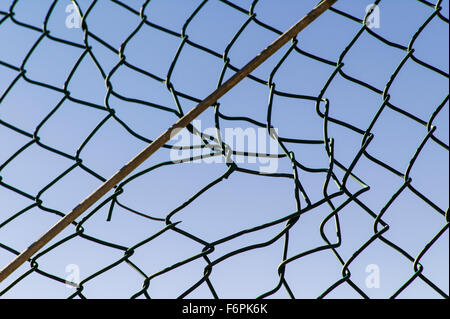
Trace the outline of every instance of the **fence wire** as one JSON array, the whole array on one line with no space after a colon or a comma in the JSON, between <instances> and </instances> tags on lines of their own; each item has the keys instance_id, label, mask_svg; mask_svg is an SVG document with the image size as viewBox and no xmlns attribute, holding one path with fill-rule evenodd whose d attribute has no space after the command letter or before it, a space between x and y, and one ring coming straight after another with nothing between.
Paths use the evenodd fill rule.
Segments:
<instances>
[{"instance_id":1,"label":"fence wire","mask_svg":"<svg viewBox=\"0 0 450 319\"><path fill-rule=\"evenodd\" d=\"M325 251L331 251L342 268L342 276L317 297L324 298L341 285L347 285L363 298L370 298L363 288L352 280L350 265L374 243L381 243L400 254L412 267L409 279L396 289L390 297L395 298L416 281L421 281L443 297L448 299L448 292L423 274L422 259L449 227L448 212L417 189L410 172L426 146L432 143L448 153L448 144L436 135L435 119L448 103L448 94L428 119L421 119L408 110L407 105L401 107L391 102L390 89L408 60L446 80L448 73L430 64L415 53L414 44L432 22L448 24L449 20L442 13L441 0L435 3L417 0L423 7L423 23L406 45L388 40L366 25L365 17L358 17L332 7L330 14L341 16L360 28L335 61L305 51L298 40L294 40L273 69L268 79L263 79L253 74L247 78L258 86L266 88L269 98L266 107L267 121L263 123L249 117L231 116L220 107L220 102L213 106L215 125L219 133L224 121L246 122L261 128L272 129L272 108L276 97L315 102L316 116L323 120L323 140L315 140L272 135L283 152L279 154L253 154L233 149L218 136L205 135L191 124L187 130L201 137L203 143L189 148L211 149L210 156L223 156L230 159L231 155L252 156L270 156L288 159L292 164L292 173L264 173L244 167L229 159L225 174L213 180L184 203L162 218L151 216L119 201L126 192L126 185L139 177L152 174L162 167L185 164L197 159L191 156L179 162L167 160L135 173L116 187L114 193L100 203L81 219L71 225L71 234L53 242L29 261L30 268L19 276L0 292L3 296L30 275L37 274L62 284L67 284L66 279L46 271L45 263L40 263L41 258L74 239L88 241L123 254L120 258L83 278L69 298L85 298L89 282L120 265L128 265L142 277L142 288L129 297L152 297L152 279L202 259L205 264L203 276L178 297L185 298L202 285L206 285L213 298L221 298L211 277L215 266L238 255L283 241L281 259L277 272L279 279L275 287L257 297L270 297L283 289L292 299L296 297L286 274L288 268L305 257ZM0 89L0 104L21 79L32 85L65 95L34 131L26 131L0 117L0 126L28 139L26 143L0 165L0 188L31 200L33 204L18 211L4 211L0 202L0 231L32 210L37 208L49 214L64 216L64 212L48 207L41 197L77 168L104 183L107 177L87 166L83 161L83 151L107 124L115 122L124 127L133 138L149 144L151 140L134 131L131 123L126 123L115 113L111 97L164 111L169 115L184 116L181 99L199 103L202 97L191 95L176 89L170 77L177 65L183 63L182 53L188 46L199 50L223 63L222 71L217 77L219 87L227 73L239 70L228 54L244 31L251 25L270 32L276 37L283 32L258 18L258 0L253 1L249 10L227 0L220 1L247 19L228 44L224 52L219 52L195 42L189 38L188 27L209 0L202 1L185 22L180 33L150 21L145 14L153 7L150 0L144 1L139 12L124 1L110 0L117 8L135 16L138 25L120 46L116 47L89 30L90 15L101 1L90 1L88 9L82 13L83 45L53 36L47 26L58 0L53 1L49 7L42 26L29 25L15 17L15 8L21 0L11 1L9 11L0 11L0 28L9 21L19 28L26 29L40 35L19 66L0 60L0 67L17 74L8 86ZM249 228L212 241L206 241L196 234L186 231L176 217L187 206L234 174L248 174L259 175L263 178L287 178L291 180L297 210L276 220ZM442 218L442 228L421 249L419 254L412 254L385 236L390 226L382 217L406 189L427 205ZM405 171L400 171L388 163L369 153L368 146L376 137L372 130L381 114L389 109L402 117L423 127L423 140L417 141L417 148ZM40 139L40 131L63 103L68 101L102 111L105 116L73 154L46 145ZM367 34L390 50L401 52L404 56L383 88L374 86L345 72L344 64L347 56L363 34ZM72 166L35 194L30 194L18 185L11 184L1 173L8 167L14 166L18 156L33 146L42 148L73 162ZM160 230L144 240L127 247L89 234L89 228L84 225L101 209L106 207L109 211L108 220L113 219L115 210L119 207L160 225ZM180 44L164 79L132 63L126 59L127 45L145 25L169 37L180 40ZM327 98L327 89L339 77L381 97L379 108L368 127L361 128L330 115L334 100ZM288 56L299 55L334 68L317 97L277 90L274 77ZM27 63L45 40L83 50L61 88L39 80L27 76ZM152 274L131 259L141 246L148 245L166 232L174 232L204 247L198 253ZM120 68L128 68L164 86L174 98L177 109L144 100L124 96L113 89L111 81ZM402 181L402 185L384 205L380 211L374 211L361 198L363 193L370 193L371 187L352 170L364 158ZM340 229L340 212L351 203L367 213L373 221L373 232L367 235L367 240L347 259L338 252L345 238ZM324 245L289 255L290 233L302 220L301 215L327 205L330 212L320 225L320 233ZM104 105L72 96L68 88L82 62L89 59L94 63L106 86ZM362 141L350 165L344 165L335 155L335 142L328 129L331 124L359 135ZM266 241L242 247L214 259L210 258L216 248L247 234L259 232L276 225L284 225L282 231ZM321 144L330 164L325 168L311 168L299 162L290 148L292 144ZM324 177L322 200L313 201L308 194L308 186L301 181L301 171ZM90 42L94 42L118 56L118 62L108 74L104 69ZM13 258L21 252L13 245L0 242L0 248ZM330 220L335 223L335 238L328 237L323 228ZM356 180L361 187L355 191L348 187L349 179ZM332 182L338 185L339 190L329 193ZM166 144L163 148L174 149L174 144ZM382 7L383 1L379 0L374 3ZM38 287L35 296L40 297ZM1 43L2 48L9 43ZM77 1L72 2L78 7Z\"/></svg>"}]
</instances>

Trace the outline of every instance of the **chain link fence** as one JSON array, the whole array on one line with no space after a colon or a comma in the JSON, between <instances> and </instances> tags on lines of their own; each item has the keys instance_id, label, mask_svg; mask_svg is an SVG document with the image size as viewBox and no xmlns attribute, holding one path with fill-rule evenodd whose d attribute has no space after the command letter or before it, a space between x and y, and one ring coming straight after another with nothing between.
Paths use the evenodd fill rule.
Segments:
<instances>
[{"instance_id":1,"label":"chain link fence","mask_svg":"<svg viewBox=\"0 0 450 319\"><path fill-rule=\"evenodd\" d=\"M356 13L339 9L350 1L341 0L315 23L332 34L331 19L338 19L350 27L340 31L348 40L334 58L314 54L303 45L302 33L265 66L265 77L256 71L246 78L241 95L258 91L269 102L257 104L260 116L247 116L237 108L227 108L227 95L201 118L216 130L206 133L194 122L186 128L195 141L184 146L169 142L148 165L123 181L106 197L0 286L0 297L20 296L14 292L28 281L33 297L40 298L46 284L75 287L60 297L81 298L106 295L94 289L104 277L109 283L103 290L127 290L114 282L120 271L133 272L126 281L134 281L132 298L155 297L168 281L161 280L167 275L185 269L189 284L171 298L197 296L217 298L239 295L235 286L223 294L225 283L239 273L259 275L258 267L241 263L226 274L221 267L240 256L270 248L265 256L277 281L254 297L305 297L306 284L299 284L294 272L304 262L326 277L328 265L307 263L311 256L329 254L329 267L339 269L340 274L324 284L320 279L318 298L337 296L371 298L366 274L357 280L351 270L357 262L379 249L386 258L400 258L398 269L392 269L392 283L381 297L401 297L416 285L438 297L448 298L448 196L448 170L435 173L430 161L417 164L424 157L436 158L439 164L448 165L448 119L442 119L448 110L448 92L441 92L438 104L422 106L428 111L418 112L410 107L410 101L397 103L392 92L400 87L408 94L411 79L401 75L412 64L417 70L416 77L426 72L448 86L448 72L442 67L442 58L428 60L415 51L416 43L432 34L432 42L445 41L447 35L427 31L435 25L448 27L448 20L442 9L443 1L402 1L402 7L416 6L422 15L413 18L421 23L411 38L396 42L370 26L375 10L382 12L386 1L376 1L369 11ZM103 149L100 141L114 142L114 136L97 138L113 126L121 130L141 148L156 138L140 128L167 126L201 100L207 89L196 91L195 86L218 86L241 67L232 54L249 29L266 32L275 38L284 31L260 18L258 8L268 1L256 0L245 7L238 1L198 1L179 31L158 23L147 15L158 15L158 1L72 1L41 1L43 25L35 25L21 20L21 11L28 2L16 0L0 7L0 31L33 34L36 38L19 58L8 56L11 44L1 38L0 73L0 141L0 235L1 261L5 264L31 243L26 234L38 236L67 212L48 203L46 195L58 189L56 197L69 196L75 203L109 177L110 171L85 159L97 148L97 159L107 167L122 159L123 145L118 139L112 152ZM278 180L289 182L292 211L287 211L282 198L271 208L270 221L249 213L250 204L237 213L224 215L229 201L232 210L239 206L239 200L228 196L223 186L237 176L256 176L262 189L285 190ZM211 47L190 37L190 28L212 3L243 20L221 52L214 49L221 34L210 34ZM369 38L381 49L372 53L383 58L382 50L393 52L400 58L385 61L390 67L390 77L380 85L368 81L363 69L353 73L346 68L358 46ZM74 121L79 126L96 123L79 137L65 130L66 121L58 128L63 139L77 138L81 143L58 147L46 142L46 127L69 106L92 110L93 117ZM305 93L299 84L296 89L284 90L277 75L287 69L304 78L292 61L295 57L326 68L327 76L314 95ZM54 44L76 56L62 82L56 84L33 76L32 59L47 51L50 64L54 58L50 51ZM224 127L260 127L277 145L277 152L262 152L236 148L223 138ZM106 4L134 23L123 40L110 41L89 27L94 23L100 31L98 17ZM300 103L318 122L322 137L301 133L301 117L288 117L297 129L284 131L276 113L288 103ZM27 186L39 184L33 177L27 177L25 166L37 172L43 167L33 162L33 153L41 151L71 163L33 191ZM340 106L352 97L344 92L337 96L334 88L337 82L358 89L376 102L376 110L341 114ZM205 71L185 59L188 50L222 65L215 76L196 83L192 74ZM64 277L64 272L78 269L76 265L64 268L74 251L103 265L91 271L81 269L81 279ZM79 28L80 42L61 37L50 27L52 19L67 8L69 17L65 24L58 20L61 28ZM310 215L320 218L311 230L323 241L306 248L300 245L298 237ZM148 81L146 98L137 98L131 84L118 83L123 72L131 72ZM154 71L128 57L148 59L154 47L165 51L170 60L168 68L155 64ZM257 169L250 158L283 161L291 171L265 172ZM378 137L396 130L401 130L407 139L394 146L386 144L370 150ZM161 205L149 210L134 204L143 196L158 202L156 187L172 190ZM157 269L145 263L159 265L158 255L184 248L182 242L190 242L186 254ZM176 182L183 170L194 170L200 180L182 184L189 196L180 200ZM121 102L133 111L137 106L160 113L138 125L140 113L133 118L122 111ZM391 222L391 216L405 209L396 206L405 195L423 215L412 213ZM446 266L429 275L424 261L438 245L437 256ZM103 78L104 86L100 93L104 99L90 98L89 76ZM220 165L222 173L218 175L200 165L193 169L194 162L226 158ZM135 43L145 41L144 32L152 32L163 40L159 43L147 43L148 51L138 49ZM152 100L152 88L157 86L173 99L165 104ZM33 120L33 103L45 103L50 100L45 117ZM404 168L395 164L404 144L413 149ZM341 216L351 207L365 220L362 226ZM31 97L28 106L13 106L8 102L14 94ZM246 227L230 232L223 230L229 218L237 225L243 217ZM191 155L174 161L167 155L171 152L188 150ZM42 102L33 97L33 87L47 93L49 98ZM8 116L10 107L20 107L21 118L12 121ZM137 225L146 225L146 236L136 240ZM345 135L360 142L352 149L346 148ZM80 71L87 62L95 66L95 74ZM360 240L353 240L348 227L361 231ZM166 247L164 241L168 233L176 235L176 240ZM373 184L365 179L368 171L380 177ZM378 189L388 189L389 198L373 195ZM308 152L321 155L305 164L304 157ZM207 236L195 231L195 223L210 231ZM423 85L420 96L431 96L434 91ZM193 90L181 90L182 82L193 82ZM140 258L136 257L142 249L151 249L153 244L157 247ZM87 252L92 246L101 247L102 254ZM75 171L85 176L76 182L71 176ZM411 230L408 223L412 218L419 226ZM204 197L210 198L207 204L195 206ZM172 171L168 176L158 173L162 168ZM43 72L59 74L56 66ZM192 265L201 265L202 273L193 270ZM327 42L333 39L315 38L315 42ZM25 217L36 216L32 225ZM180 67L184 76L175 78ZM173 15L160 15L169 21ZM78 10L84 18L77 20ZM259 99L251 95L246 101ZM400 237L389 237L393 231ZM57 266L63 271L50 271ZM58 256L59 263L50 256ZM338 295L345 285L345 293Z\"/></svg>"}]
</instances>

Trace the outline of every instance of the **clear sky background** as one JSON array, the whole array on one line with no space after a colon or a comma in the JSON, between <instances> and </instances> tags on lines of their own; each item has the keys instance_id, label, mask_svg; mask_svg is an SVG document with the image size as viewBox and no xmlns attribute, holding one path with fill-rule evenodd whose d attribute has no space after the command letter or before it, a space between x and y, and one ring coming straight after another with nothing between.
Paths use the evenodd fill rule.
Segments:
<instances>
[{"instance_id":1,"label":"clear sky background","mask_svg":"<svg viewBox=\"0 0 450 319\"><path fill-rule=\"evenodd\" d=\"M163 30L141 23L139 12L145 0L126 1L128 9L115 0L78 0L83 14L91 6L86 22L90 35L79 28L66 27L68 0L0 0L0 268L15 257L5 246L21 252L76 205L148 144L178 119L179 108L185 113L216 88L225 62L221 57L240 28L246 23L253 0L207 1L184 28L188 39L172 64L182 42L181 29L202 1L192 0L150 0L144 10L147 20ZM443 234L421 258L422 274L445 294L449 295L449 232L445 214L449 205L449 132L448 75L448 25L449 3L445 0L440 2L443 19L435 15L413 43L415 57L437 69L432 71L408 58L387 91L394 109L385 106L371 130L374 137L367 147L367 154L403 175L427 134L427 124L433 116L434 139L429 138L409 172L412 186L428 203L407 187L385 211L386 202L405 184L405 179L362 155L352 172L371 188L357 197L361 201L347 203L349 192L331 199L338 212L341 241L336 250L345 263L382 228L375 217L383 211L382 219L390 228L382 235L414 259L439 232ZM348 168L362 148L363 134L326 120L317 113L315 101L334 72L342 55L343 73L382 91L408 52L384 43L365 30L343 57L344 50L364 25L329 10L298 36L298 48L329 63L322 62L293 50L272 77L277 91L272 100L271 123L283 138L324 142L324 125L334 142L334 158ZM278 158L278 176L262 176L235 171L169 218L180 231L169 230L137 248L129 259L149 276L200 253L206 245L241 231L291 215L297 211L292 164L288 157ZM116 204L109 217L110 201L82 223L84 236L75 236L37 259L38 269L64 280L68 276L67 265L77 264L83 284L82 295L88 298L129 298L140 291L145 278L125 261L91 279L92 275L123 258L124 251L164 229L166 222L142 217ZM225 174L228 165L201 162L167 165L150 171L124 185L118 201L136 212L163 219L207 185ZM326 244L319 227L324 221L324 233L331 243L337 243L336 218L326 218L334 211L324 199L323 188L328 174L311 170L328 169L330 161L324 145L286 142L285 147L296 155L298 178L312 204L321 204L305 212L290 230L287 259ZM237 254L215 264L209 278L219 298L255 298L277 287L285 240L284 235L269 245ZM348 264L352 282L371 298L389 298L415 274L413 261L377 238ZM273 28L268 30L252 20L227 51L232 66L240 68L279 36L274 30L286 30L314 7L316 0L262 0L253 2L257 20ZM270 93L269 76L292 44L288 44L253 73L260 81L247 78L220 100L220 133L227 128L257 129L255 122L225 118L242 116L266 125ZM383 104L382 95L337 74L322 95L329 100L329 116L366 132ZM330 248L290 261L286 266L285 278L295 298L315 298L343 278L343 266ZM380 26L370 31L394 44L407 47L414 35L435 10L423 1L385 0L380 1ZM77 291L34 271L8 290L8 286L31 268L28 262L0 285L3 298L67 298ZM176 298L201 279L207 262L201 257L151 279L147 294L153 298ZM218 244L208 258L212 262L238 249L271 240L286 227L284 222ZM402 298L438 298L443 297L418 277L397 297ZM339 0L334 8L362 20L369 1ZM325 298L361 298L360 294L346 281L327 294ZM170 149L161 149L139 168L138 172L170 159ZM368 264L379 267L380 288L367 288ZM215 127L215 111L212 107L200 116L202 129ZM186 297L211 298L212 294L205 282ZM248 156L237 166L258 172L260 163L251 163ZM353 195L363 187L350 177L345 185ZM62 232L52 243L77 233L75 225ZM282 286L270 298L290 298L286 289ZM341 183L346 173L335 165L333 171ZM170 83L177 93L177 102L165 81L171 68ZM328 194L339 192L338 186L331 180L327 189ZM123 54L128 65L122 64L118 51L128 38ZM89 239L95 238L119 246L113 247ZM75 167L77 153L85 168ZM309 205L300 194L300 209ZM42 27L45 20L49 36L43 36ZM195 235L198 241L183 235L182 231ZM14 22L8 14L13 1ZM91 48L92 55L85 53L86 42ZM320 102L319 109L323 114L326 103ZM280 146L272 153L285 154ZM101 122L99 130L84 143ZM55 184L51 182L70 169ZM227 69L225 79L235 72ZM19 73L23 67L27 81ZM67 80L78 60L78 67Z\"/></svg>"}]
</instances>

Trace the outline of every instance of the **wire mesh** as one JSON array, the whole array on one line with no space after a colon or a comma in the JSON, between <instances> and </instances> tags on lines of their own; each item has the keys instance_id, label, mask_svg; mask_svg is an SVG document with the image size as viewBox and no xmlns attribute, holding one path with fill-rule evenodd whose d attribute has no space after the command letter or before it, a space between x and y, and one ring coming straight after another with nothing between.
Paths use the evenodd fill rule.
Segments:
<instances>
[{"instance_id":1,"label":"wire mesh","mask_svg":"<svg viewBox=\"0 0 450 319\"><path fill-rule=\"evenodd\" d=\"M430 143L448 155L448 143L437 134L435 120L448 104L448 94L436 105L428 118L422 118L408 109L408 105L400 106L391 101L391 89L398 81L399 74L410 61L448 82L448 73L423 59L415 52L414 45L432 23L448 24L448 19L442 13L441 0L434 3L419 0L423 13L422 22L407 45L390 41L367 26L366 20L370 12L359 18L334 6L328 14L339 16L358 28L335 60L315 55L302 48L301 41L295 38L271 68L268 78L264 79L254 73L246 79L265 91L269 101L264 107L266 122L249 117L230 115L220 101L212 107L210 117L217 131L217 135L204 133L193 124L187 128L190 133L198 137L198 144L181 147L172 143L164 146L166 150L180 149L199 150L196 154L174 162L163 155L148 167L134 174L118 185L112 193L50 245L32 258L24 271L0 291L0 296L8 296L21 282L34 275L65 285L77 286L69 298L85 298L96 279L124 265L135 271L140 278L141 287L129 297L151 297L155 288L152 284L157 278L199 261L203 263L203 273L177 297L189 297L200 287L205 287L212 298L220 298L221 294L211 278L218 266L240 255L262 248L276 246L280 257L278 268L274 270L278 279L274 287L260 294L258 298L274 297L281 291L291 299L299 296L287 276L288 269L312 255L330 251L341 268L341 276L316 297L324 298L343 285L348 285L359 297L370 298L362 284L353 280L350 270L353 263L372 247L380 244L399 255L411 266L407 280L392 290L391 298L399 297L409 287L420 281L442 297L448 298L448 290L424 274L424 267L421 262L430 250L449 229L448 210L425 194L414 182L412 170ZM114 105L121 101L159 110L168 116L182 117L189 104L201 102L201 98L179 90L172 79L174 71L184 62L182 57L187 47L197 50L224 64L214 80L218 87L227 75L238 70L230 54L248 27L255 27L277 36L283 32L258 18L258 0L253 1L249 9L227 0L219 2L246 19L221 53L189 38L189 26L204 9L209 0L201 1L178 32L154 22L145 15L152 10L152 0L142 1L140 9L135 5L116 0L109 0L109 4L134 17L136 26L119 45L111 43L89 30L90 18L101 1L90 1L84 12L76 1L72 1L83 17L81 27L84 36L82 44L53 35L47 26L59 1L52 1L46 10L43 26L30 25L15 17L15 9L22 0L11 1L9 11L0 11L0 29L7 23L37 34L37 38L19 65L0 59L0 67L15 75L2 89L0 103L6 100L20 81L63 95L31 132L2 118L0 104L0 126L11 133L20 135L26 142L0 161L0 190L26 198L32 203L15 211L5 211L0 203L0 232L36 210L57 217L64 216L64 212L47 205L44 197L73 172L80 169L98 182L104 182L108 176L90 167L84 159L85 151L109 124L116 123L143 146L153 140L134 129L133 123L120 117ZM288 179L292 186L292 196L296 209L275 219L210 240L184 228L183 210L233 176L240 175L256 175L264 179ZM126 188L139 178L155 175L160 168L186 165L202 158L227 157L225 172L197 190L187 199L162 217L160 212L149 213L120 200L133 191ZM415 254L389 238L390 225L386 220L391 208L406 191L426 205L442 221L439 229ZM371 152L369 145L378 139L373 130L384 114L391 111L404 120L419 126L424 131L420 139L409 141L416 146L406 169L400 170ZM77 240L85 241L119 253L118 257L83 278L79 283L69 282L60 275L47 271L45 257ZM40 137L48 122L69 102L102 112L102 118L72 153L46 144ZM383 89L346 72L344 64L363 36L369 36L380 44L403 55ZM36 193L29 192L27 188L10 182L4 172L18 162L22 154L34 147L46 150L57 156L71 161L70 167L62 171ZM147 27L163 36L178 40L179 44L164 78L126 59L129 43ZM311 102L316 116L322 123L323 139L279 135L270 130L275 127L273 115L278 99ZM46 40L80 52L62 88L27 75L29 62ZM338 78L377 96L378 108L366 126L360 126L341 117L333 108L333 98L328 98L328 90ZM317 95L302 94L295 91L282 91L276 88L277 73L293 56L300 56L331 68L327 78ZM171 232L199 246L198 252L151 273L132 258L137 252ZM90 231L89 222L104 210L108 211L106 221L99 226L107 228L117 215L134 216L152 224L153 234L126 246ZM225 123L244 123L266 129L281 150L279 154L254 153L233 148L220 136ZM113 86L114 78L119 77L121 69L128 69L165 88L172 98L174 107L159 104L150 100L129 97ZM345 232L341 230L341 215L345 208L354 205L371 219L373 230L365 235L365 240L346 257L338 250L345 241ZM400 182L400 187L377 210L366 196L374 190L354 170L363 162L379 168ZM104 104L75 96L69 89L77 76L77 71L87 59L94 63L105 84ZM325 207L327 211L318 228L323 244L301 251L290 252L293 234L305 216ZM265 173L240 164L232 156L280 158L289 161L292 167L291 173ZM340 140L332 134L330 127L337 127L357 135L360 141L359 148L353 150L350 160L342 161L337 155ZM329 162L327 168L305 165L296 156L293 145L319 146ZM248 235L260 233L280 225L281 229L263 241L234 248L218 257L211 258L219 248ZM323 196L317 200L310 195L310 187L302 177L305 173L320 176ZM118 58L108 72L93 46L93 42ZM21 250L8 240L0 239L0 248L12 258ZM209 227L220 228L220 223L211 218ZM335 227L332 238L326 229L330 223ZM384 1L375 1L381 8ZM35 296L40 296L37 286ZM423 94L429 94L424 87Z\"/></svg>"}]
</instances>

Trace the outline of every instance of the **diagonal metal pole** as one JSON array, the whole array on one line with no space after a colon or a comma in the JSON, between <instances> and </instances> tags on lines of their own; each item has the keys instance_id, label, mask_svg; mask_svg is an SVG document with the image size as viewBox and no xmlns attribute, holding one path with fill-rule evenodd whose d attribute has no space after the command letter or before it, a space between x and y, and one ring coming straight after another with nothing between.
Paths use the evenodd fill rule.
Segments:
<instances>
[{"instance_id":1,"label":"diagonal metal pole","mask_svg":"<svg viewBox=\"0 0 450 319\"><path fill-rule=\"evenodd\" d=\"M241 69L195 107L187 113L150 144L133 159L119 170L69 213L62 218L41 237L22 252L9 264L0 271L0 283L18 268L82 214L92 206L139 166L154 153L173 137L180 130L184 128L204 111L248 75L294 37L334 4L338 0L323 0L304 17L283 34Z\"/></svg>"}]
</instances>

